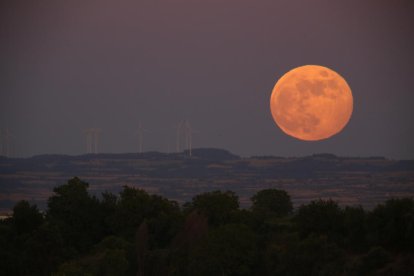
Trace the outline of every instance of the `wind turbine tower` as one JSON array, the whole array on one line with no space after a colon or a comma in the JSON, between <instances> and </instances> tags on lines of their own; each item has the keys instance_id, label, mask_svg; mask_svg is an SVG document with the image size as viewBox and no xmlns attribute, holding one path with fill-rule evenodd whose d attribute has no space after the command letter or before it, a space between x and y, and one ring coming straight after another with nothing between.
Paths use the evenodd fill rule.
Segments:
<instances>
[{"instance_id":1,"label":"wind turbine tower","mask_svg":"<svg viewBox=\"0 0 414 276\"><path fill-rule=\"evenodd\" d=\"M188 120L183 120L182 122L181 120L177 126L176 133L176 151L179 152L186 149L188 150L189 156L192 156L192 135L193 133L191 125Z\"/></svg>"},{"instance_id":2,"label":"wind turbine tower","mask_svg":"<svg viewBox=\"0 0 414 276\"><path fill-rule=\"evenodd\" d=\"M139 122L138 128L136 132L135 133L138 137L138 152L141 153L143 152L144 137L144 133L147 132L149 132L150 131L144 128L143 127L141 122Z\"/></svg>"},{"instance_id":3,"label":"wind turbine tower","mask_svg":"<svg viewBox=\"0 0 414 276\"><path fill-rule=\"evenodd\" d=\"M1 129L0 130L0 156L4 155L3 154L3 142L4 144L3 139L3 135Z\"/></svg>"},{"instance_id":4,"label":"wind turbine tower","mask_svg":"<svg viewBox=\"0 0 414 276\"><path fill-rule=\"evenodd\" d=\"M101 131L100 129L94 129L94 153L97 154L98 152L98 147L100 139L100 135Z\"/></svg>"},{"instance_id":5,"label":"wind turbine tower","mask_svg":"<svg viewBox=\"0 0 414 276\"><path fill-rule=\"evenodd\" d=\"M3 155L7 157L11 157L12 145L12 140L13 136L9 130L10 129L7 129L3 132L5 133L0 133L0 155Z\"/></svg>"},{"instance_id":6,"label":"wind turbine tower","mask_svg":"<svg viewBox=\"0 0 414 276\"><path fill-rule=\"evenodd\" d=\"M88 154L92 153L92 131L91 129L87 129L86 131L85 129L86 141L86 153Z\"/></svg>"},{"instance_id":7,"label":"wind turbine tower","mask_svg":"<svg viewBox=\"0 0 414 276\"><path fill-rule=\"evenodd\" d=\"M183 129L183 125L184 125L183 121L180 121L177 126L176 131L176 151L177 153L181 151L181 138Z\"/></svg>"},{"instance_id":8,"label":"wind turbine tower","mask_svg":"<svg viewBox=\"0 0 414 276\"><path fill-rule=\"evenodd\" d=\"M187 148L189 153L190 158L192 155L192 129L190 124L188 120L186 120L185 125L185 132Z\"/></svg>"},{"instance_id":9,"label":"wind turbine tower","mask_svg":"<svg viewBox=\"0 0 414 276\"><path fill-rule=\"evenodd\" d=\"M89 154L94 153L92 154L97 154L98 152L100 136L101 130L97 128L90 128L86 130L85 129L86 139L86 152Z\"/></svg>"}]
</instances>

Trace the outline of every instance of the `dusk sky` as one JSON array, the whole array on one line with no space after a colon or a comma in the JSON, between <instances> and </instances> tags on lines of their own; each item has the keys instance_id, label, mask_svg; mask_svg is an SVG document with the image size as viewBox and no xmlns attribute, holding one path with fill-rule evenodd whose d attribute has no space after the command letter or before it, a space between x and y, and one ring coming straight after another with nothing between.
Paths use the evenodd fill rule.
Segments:
<instances>
[{"instance_id":1,"label":"dusk sky","mask_svg":"<svg viewBox=\"0 0 414 276\"><path fill-rule=\"evenodd\" d=\"M243 156L259 155L302 156L317 153L331 153L343 156L382 156L398 159L414 158L414 29L414 1L390 0L347 1L295 0L87 0L71 1L41 0L35 1L5 0L0 5L0 130L10 129L16 156L30 156L40 154L85 154L85 128L96 127L102 129L100 152L133 152L137 150L137 138L134 134L140 121L149 132L145 133L144 150L167 151L175 146L175 127L180 120L188 119L194 130L194 147L214 147L226 149ZM270 95L277 79L291 69L305 64L316 64L332 68L346 79L353 92L354 110L351 119L342 132L331 138L320 142L303 142L286 135L275 125L269 107Z\"/></svg>"}]
</instances>

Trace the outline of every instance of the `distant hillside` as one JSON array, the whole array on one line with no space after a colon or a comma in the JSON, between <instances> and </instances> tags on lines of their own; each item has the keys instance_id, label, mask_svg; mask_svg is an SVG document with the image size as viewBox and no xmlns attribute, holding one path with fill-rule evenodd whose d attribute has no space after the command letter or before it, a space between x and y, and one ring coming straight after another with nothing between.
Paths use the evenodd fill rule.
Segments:
<instances>
[{"instance_id":1,"label":"distant hillside","mask_svg":"<svg viewBox=\"0 0 414 276\"><path fill-rule=\"evenodd\" d=\"M199 148L197 149L193 149L192 152L192 157L195 157L201 159L213 161L221 161L236 160L240 159L240 157L229 152L229 151L221 149L209 148ZM189 151L184 151L185 155L188 155Z\"/></svg>"},{"instance_id":2,"label":"distant hillside","mask_svg":"<svg viewBox=\"0 0 414 276\"><path fill-rule=\"evenodd\" d=\"M157 193L182 202L190 200L192 196L205 191L230 189L238 193L243 205L248 205L250 196L256 191L270 187L282 188L288 191L296 205L318 198L332 198L347 205L358 204L370 207L387 198L414 195L414 160L389 160L382 157L355 158L349 157L340 157L330 154L315 154L311 156L289 158L269 156L258 156L247 158L242 158L225 150L210 148L193 149L190 157L188 151L170 154L157 152L110 154L91 154L75 156L61 155L41 155L28 158L10 158L0 157L0 210L9 210L15 202L21 199L31 200L44 207L45 201L53 187L63 184L70 178L77 176L89 182L94 193L98 194L102 191L119 191L123 185L139 187L153 193Z\"/></svg>"}]
</instances>

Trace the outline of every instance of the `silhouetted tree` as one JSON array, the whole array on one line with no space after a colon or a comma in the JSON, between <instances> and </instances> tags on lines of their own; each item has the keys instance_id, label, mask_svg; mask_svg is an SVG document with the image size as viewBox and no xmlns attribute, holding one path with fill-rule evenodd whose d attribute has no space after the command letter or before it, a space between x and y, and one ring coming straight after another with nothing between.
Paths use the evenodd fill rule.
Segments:
<instances>
[{"instance_id":1,"label":"silhouetted tree","mask_svg":"<svg viewBox=\"0 0 414 276\"><path fill-rule=\"evenodd\" d=\"M257 215L267 217L281 217L290 214L293 209L292 203L290 197L286 191L275 189L265 189L267 190L262 190L258 192L251 198L252 202L252 211Z\"/></svg>"},{"instance_id":2,"label":"silhouetted tree","mask_svg":"<svg viewBox=\"0 0 414 276\"><path fill-rule=\"evenodd\" d=\"M390 253L383 248L378 246L372 248L365 254L361 256L356 257L352 264L351 268L349 269L349 273L353 275L378 275L378 270L384 267L390 261L391 257Z\"/></svg>"},{"instance_id":3,"label":"silhouetted tree","mask_svg":"<svg viewBox=\"0 0 414 276\"><path fill-rule=\"evenodd\" d=\"M132 187L124 186L123 190L120 192L120 196L115 205L115 210L106 220L108 224L112 231L118 235L121 235L131 240L132 240L138 227L142 222L145 217L150 199L150 195L145 191L140 189L136 189ZM114 198L109 196L105 196L105 202L109 205L114 203Z\"/></svg>"},{"instance_id":4,"label":"silhouetted tree","mask_svg":"<svg viewBox=\"0 0 414 276\"><path fill-rule=\"evenodd\" d=\"M402 199L389 199L384 205L382 204L378 205L369 215L369 217L370 239L374 244L381 245L387 248L407 250L413 252L414 250L414 200L411 198L406 198Z\"/></svg>"},{"instance_id":5,"label":"silhouetted tree","mask_svg":"<svg viewBox=\"0 0 414 276\"><path fill-rule=\"evenodd\" d=\"M148 228L149 238L148 244L149 248L162 248L168 245L173 237L175 236L182 221L182 215L179 206L175 201L171 201L163 197L156 195L150 195L143 190L125 186L121 192L119 198L115 198L109 194L105 194L102 204L106 210L109 210L105 219L105 222L114 234L123 236L130 241L134 240L137 229L145 220Z\"/></svg>"},{"instance_id":6,"label":"silhouetted tree","mask_svg":"<svg viewBox=\"0 0 414 276\"><path fill-rule=\"evenodd\" d=\"M164 248L169 245L171 241L178 231L180 226L183 222L183 217L179 206L177 202L169 200L163 197L156 195L151 195L149 203L147 207L147 211L145 215L148 225L150 236L150 246L154 248Z\"/></svg>"},{"instance_id":7,"label":"silhouetted tree","mask_svg":"<svg viewBox=\"0 0 414 276\"><path fill-rule=\"evenodd\" d=\"M137 265L137 276L143 276L147 275L146 272L147 269L146 266L148 247L149 234L148 233L148 227L146 221L144 221L140 226L137 231L135 241L136 239L136 243Z\"/></svg>"},{"instance_id":8,"label":"silhouetted tree","mask_svg":"<svg viewBox=\"0 0 414 276\"><path fill-rule=\"evenodd\" d=\"M342 242L338 239L343 237L344 228L343 223L343 213L341 209L336 202L329 200L323 200L319 199L321 200L313 201L307 205L303 205L299 208L295 217L295 221L302 236L306 237L311 234L326 235L330 240L334 239L340 242Z\"/></svg>"},{"instance_id":9,"label":"silhouetted tree","mask_svg":"<svg viewBox=\"0 0 414 276\"><path fill-rule=\"evenodd\" d=\"M149 194L143 190L125 186L119 195L104 192L101 200L88 193L88 184L77 178L72 178L65 184L54 189L54 194L48 199L48 208L45 217L35 205L23 200L16 204L11 218L0 221L0 275L184 275L390 275L412 275L414 271L413 263L414 233L414 202L412 198L390 200L378 206L371 212L366 212L360 207L346 207L342 209L333 200L318 200L302 206L291 217L292 207L290 196L283 190L269 189L257 192L252 198L252 208L239 210L238 196L232 192L213 191L197 195L181 209L177 203L161 196Z\"/></svg>"},{"instance_id":10,"label":"silhouetted tree","mask_svg":"<svg viewBox=\"0 0 414 276\"><path fill-rule=\"evenodd\" d=\"M343 251L334 243L329 241L325 236L310 235L303 240L297 240L291 243L286 247L280 248L277 255L278 261L275 267L276 271L269 274L272 275L313 275L317 276L322 275L341 275L344 271L345 256Z\"/></svg>"},{"instance_id":11,"label":"silhouetted tree","mask_svg":"<svg viewBox=\"0 0 414 276\"><path fill-rule=\"evenodd\" d=\"M102 198L100 204L100 208L102 212L104 215L104 223L105 235L113 235L117 234L115 230L114 221L116 221L116 214L118 202L118 196L109 192L103 192L102 194Z\"/></svg>"},{"instance_id":12,"label":"silhouetted tree","mask_svg":"<svg viewBox=\"0 0 414 276\"><path fill-rule=\"evenodd\" d=\"M208 221L207 217L201 214L195 210L186 216L184 224L173 240L170 247L170 254L171 258L169 271L171 275L187 275L188 273L189 254L194 250L205 237L208 233Z\"/></svg>"},{"instance_id":13,"label":"silhouetted tree","mask_svg":"<svg viewBox=\"0 0 414 276\"><path fill-rule=\"evenodd\" d=\"M229 222L232 214L239 209L239 205L238 196L234 192L228 191L224 192L218 191L214 191L201 194L194 197L191 202L185 204L184 207L186 212L188 213L194 210L198 210L202 214L206 216L210 225L215 226L225 224Z\"/></svg>"},{"instance_id":14,"label":"silhouetted tree","mask_svg":"<svg viewBox=\"0 0 414 276\"><path fill-rule=\"evenodd\" d=\"M49 198L47 216L50 222L58 226L65 241L71 246L77 250L84 251L101 239L104 233L103 215L98 199L88 194L88 183L81 181L79 178L75 177L66 184L55 188L54 191L55 194Z\"/></svg>"},{"instance_id":15,"label":"silhouetted tree","mask_svg":"<svg viewBox=\"0 0 414 276\"><path fill-rule=\"evenodd\" d=\"M66 244L58 228L54 225L46 222L30 234L25 241L17 257L25 265L20 267L26 271L22 275L51 275L60 263L72 257L73 253L70 249L66 247Z\"/></svg>"},{"instance_id":16,"label":"silhouetted tree","mask_svg":"<svg viewBox=\"0 0 414 276\"><path fill-rule=\"evenodd\" d=\"M192 251L189 261L189 275L254 275L254 267L257 261L256 238L253 232L247 226L238 224L228 224L217 228L211 231L206 239L196 248Z\"/></svg>"},{"instance_id":17,"label":"silhouetted tree","mask_svg":"<svg viewBox=\"0 0 414 276\"><path fill-rule=\"evenodd\" d=\"M354 250L358 250L360 251L367 247L367 217L365 212L361 206L357 207L350 207L346 206L343 211L344 219L344 228L345 242L345 246L350 248Z\"/></svg>"},{"instance_id":18,"label":"silhouetted tree","mask_svg":"<svg viewBox=\"0 0 414 276\"><path fill-rule=\"evenodd\" d=\"M13 214L12 218L14 229L20 234L25 233L29 233L38 228L43 222L43 216L38 209L36 205L31 205L26 201L24 200L17 203L13 209Z\"/></svg>"},{"instance_id":19,"label":"silhouetted tree","mask_svg":"<svg viewBox=\"0 0 414 276\"><path fill-rule=\"evenodd\" d=\"M113 236L108 236L94 246L88 254L81 256L76 259L68 261L60 265L56 274L60 276L73 275L106 275L110 276L115 275L135 275L135 271L128 271L129 267L129 259L128 255L133 251L133 245L121 238Z\"/></svg>"}]
</instances>

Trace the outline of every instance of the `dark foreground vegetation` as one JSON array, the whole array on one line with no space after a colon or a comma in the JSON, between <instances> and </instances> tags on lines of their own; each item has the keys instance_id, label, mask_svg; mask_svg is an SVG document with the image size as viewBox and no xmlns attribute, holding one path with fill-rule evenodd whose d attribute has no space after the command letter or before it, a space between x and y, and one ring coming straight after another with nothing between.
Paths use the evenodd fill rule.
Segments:
<instances>
[{"instance_id":1,"label":"dark foreground vegetation","mask_svg":"<svg viewBox=\"0 0 414 276\"><path fill-rule=\"evenodd\" d=\"M88 184L74 177L67 184L57 187L48 201L48 207L43 215L36 206L26 201L19 202L14 208L13 217L0 221L0 275L239 275L414 275L414 202L412 198L389 200L368 212L360 207L340 207L335 201L317 200L293 210L290 197L285 191L273 189L263 190L253 196L251 209L240 209L237 195L230 191L217 191L200 194L182 206L161 196L151 195L142 190L126 187L117 195L105 192L98 198L88 193Z\"/></svg>"}]
</instances>

